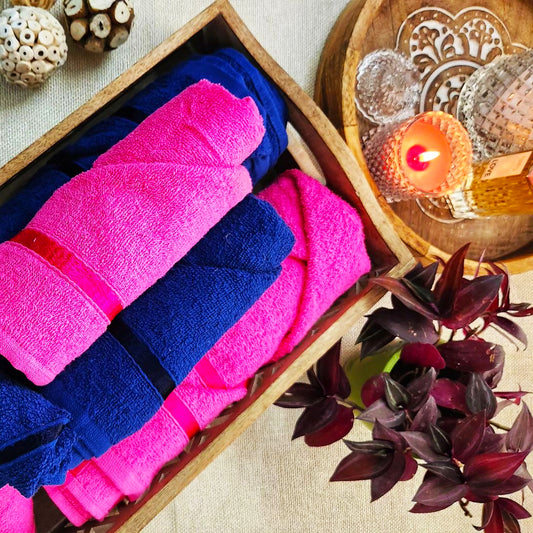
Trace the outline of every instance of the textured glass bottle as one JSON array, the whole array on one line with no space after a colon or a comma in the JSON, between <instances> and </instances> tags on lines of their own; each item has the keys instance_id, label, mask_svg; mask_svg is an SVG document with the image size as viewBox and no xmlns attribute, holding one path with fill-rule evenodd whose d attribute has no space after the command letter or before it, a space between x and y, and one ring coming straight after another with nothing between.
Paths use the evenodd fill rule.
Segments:
<instances>
[{"instance_id":1,"label":"textured glass bottle","mask_svg":"<svg viewBox=\"0 0 533 533\"><path fill-rule=\"evenodd\" d=\"M503 215L514 215L533 214L533 150L497 157L478 163L474 164L472 174L467 180L463 189L456 191L448 196L448 201L453 215L458 218L476 218Z\"/></svg>"}]
</instances>

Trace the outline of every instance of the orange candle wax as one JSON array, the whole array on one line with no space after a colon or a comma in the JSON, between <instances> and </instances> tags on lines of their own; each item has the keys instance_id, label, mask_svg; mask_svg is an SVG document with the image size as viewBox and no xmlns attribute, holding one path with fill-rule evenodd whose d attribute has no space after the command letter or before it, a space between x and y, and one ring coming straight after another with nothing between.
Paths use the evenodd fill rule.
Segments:
<instances>
[{"instance_id":1,"label":"orange candle wax","mask_svg":"<svg viewBox=\"0 0 533 533\"><path fill-rule=\"evenodd\" d=\"M451 151L449 141L439 128L430 123L417 121L410 126L405 133L400 149L400 160L404 178L420 191L429 192L436 190L446 182L451 166Z\"/></svg>"}]
</instances>

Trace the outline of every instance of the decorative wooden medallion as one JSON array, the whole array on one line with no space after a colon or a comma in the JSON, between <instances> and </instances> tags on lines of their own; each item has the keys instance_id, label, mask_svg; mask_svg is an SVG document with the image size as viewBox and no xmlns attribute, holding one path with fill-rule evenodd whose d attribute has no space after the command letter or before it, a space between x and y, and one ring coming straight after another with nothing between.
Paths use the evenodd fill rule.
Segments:
<instances>
[{"instance_id":1,"label":"decorative wooden medallion","mask_svg":"<svg viewBox=\"0 0 533 533\"><path fill-rule=\"evenodd\" d=\"M455 15L444 9L437 7L430 7L418 9L410 14L401 25L398 31L396 41L396 49L410 57L421 73L423 85L419 111L440 110L455 115L457 100L462 87L468 78L475 70L503 54L510 54L527 49L524 45L511 42L510 34L504 22L490 10L484 7L473 6L461 10Z\"/></svg>"}]
</instances>

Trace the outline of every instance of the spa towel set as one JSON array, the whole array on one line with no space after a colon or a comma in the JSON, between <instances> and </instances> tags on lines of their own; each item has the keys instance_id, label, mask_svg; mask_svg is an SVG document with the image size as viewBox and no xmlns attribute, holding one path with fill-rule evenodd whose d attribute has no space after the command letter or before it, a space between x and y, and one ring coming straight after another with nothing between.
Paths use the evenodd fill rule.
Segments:
<instances>
[{"instance_id":1,"label":"spa towel set","mask_svg":"<svg viewBox=\"0 0 533 533\"><path fill-rule=\"evenodd\" d=\"M182 451L191 436L211 422L226 406L243 397L248 379L263 365L290 352L334 301L370 268L361 222L355 210L319 183L299 171L287 171L257 197L250 194L253 185L271 169L286 146L286 109L280 96L242 54L228 49L186 61L137 94L119 113L107 118L43 167L28 185L0 209L0 280L0 328L0 352L18 370L0 368L0 415L4 426L0 430L0 487L9 484L28 497L45 483L52 499L76 526L93 517L101 520L122 497L136 498L146 489L159 469ZM0 491L0 509L5 498L16 500L28 514L28 501L7 486Z\"/></svg>"}]
</instances>

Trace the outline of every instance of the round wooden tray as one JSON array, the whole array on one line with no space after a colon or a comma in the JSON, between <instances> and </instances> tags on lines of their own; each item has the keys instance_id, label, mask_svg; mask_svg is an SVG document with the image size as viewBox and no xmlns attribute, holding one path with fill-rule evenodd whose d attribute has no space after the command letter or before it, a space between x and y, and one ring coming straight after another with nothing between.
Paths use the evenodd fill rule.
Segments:
<instances>
[{"instance_id":1,"label":"round wooden tray","mask_svg":"<svg viewBox=\"0 0 533 533\"><path fill-rule=\"evenodd\" d=\"M529 0L513 0L507 3L500 0L433 0L429 3L424 0L351 0L341 14L325 45L318 70L315 91L315 99L342 134L364 170L382 208L403 240L420 256L430 258L437 256L445 258L464 243L471 242L467 269L472 273L477 266L477 259L485 249L485 259L503 261L512 274L533 269L533 216L506 216L464 221L449 220L444 222L434 218L447 218L449 211L427 201L408 201L389 204L378 191L368 170L361 148L360 139L372 126L357 110L355 102L356 72L359 61L371 51L382 48L396 49L411 57L422 74L423 91L419 111L437 109L454 113L461 86L472 72L498 55L515 53L533 46L533 3ZM418 40L419 46L414 46L413 33L421 34L421 27L427 37L425 41Z\"/></svg>"}]
</instances>

